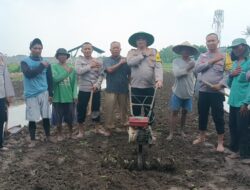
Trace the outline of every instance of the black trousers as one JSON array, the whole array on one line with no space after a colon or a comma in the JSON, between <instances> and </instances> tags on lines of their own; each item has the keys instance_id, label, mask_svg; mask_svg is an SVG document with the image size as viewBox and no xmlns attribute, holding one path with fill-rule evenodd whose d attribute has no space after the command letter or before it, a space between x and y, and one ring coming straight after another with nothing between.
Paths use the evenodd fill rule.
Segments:
<instances>
[{"instance_id":1,"label":"black trousers","mask_svg":"<svg viewBox=\"0 0 250 190\"><path fill-rule=\"evenodd\" d=\"M249 136L249 132L248 128L250 119L250 114L249 112L247 116L242 116L240 113L240 108L230 106L229 120L230 138L230 150L237 152L241 149L239 148L242 147L246 145L250 142Z\"/></svg>"},{"instance_id":2,"label":"black trousers","mask_svg":"<svg viewBox=\"0 0 250 190\"><path fill-rule=\"evenodd\" d=\"M144 89L136 88L131 88L132 99L132 103L137 104L147 104L149 105L140 106L142 105L133 105L132 107L134 116L141 116L142 107L143 107L144 111L144 116L147 118L150 110L150 105L152 102L155 89L153 88L142 88ZM149 124L153 124L154 120L154 115L153 110L151 114L149 117ZM148 97L149 96L151 97Z\"/></svg>"},{"instance_id":3,"label":"black trousers","mask_svg":"<svg viewBox=\"0 0 250 190\"><path fill-rule=\"evenodd\" d=\"M203 131L207 130L208 117L210 109L211 107L212 117L216 127L217 134L224 134L224 124L225 126L224 118L224 114L223 103L225 100L225 98L223 94L215 93L203 92L199 92L198 106L199 122L199 130Z\"/></svg>"},{"instance_id":4,"label":"black trousers","mask_svg":"<svg viewBox=\"0 0 250 190\"><path fill-rule=\"evenodd\" d=\"M7 117L7 110L6 99L4 98L0 98L0 148L2 148L3 144L3 140L4 126L5 121L6 123Z\"/></svg>"},{"instance_id":5,"label":"black trousers","mask_svg":"<svg viewBox=\"0 0 250 190\"><path fill-rule=\"evenodd\" d=\"M77 112L77 119L78 123L82 123L85 122L87 109L88 103L90 98L91 92L87 92L79 91L78 97ZM100 111L101 97L101 93L102 92L98 91L94 93L93 92L92 105L92 113L93 111L92 117L92 121L96 122L100 122Z\"/></svg>"}]
</instances>

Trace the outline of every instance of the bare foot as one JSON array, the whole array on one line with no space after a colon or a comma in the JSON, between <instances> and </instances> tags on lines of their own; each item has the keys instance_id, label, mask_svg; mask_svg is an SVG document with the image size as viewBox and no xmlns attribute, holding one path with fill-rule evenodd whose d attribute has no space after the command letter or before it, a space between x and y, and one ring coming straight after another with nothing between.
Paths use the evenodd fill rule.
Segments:
<instances>
[{"instance_id":1,"label":"bare foot","mask_svg":"<svg viewBox=\"0 0 250 190\"><path fill-rule=\"evenodd\" d=\"M157 139L156 135L152 135L152 141L154 145L154 141L155 143Z\"/></svg>"},{"instance_id":2,"label":"bare foot","mask_svg":"<svg viewBox=\"0 0 250 190\"><path fill-rule=\"evenodd\" d=\"M199 144L205 142L206 139L202 137L198 137L197 139L193 141L193 145Z\"/></svg>"},{"instance_id":3,"label":"bare foot","mask_svg":"<svg viewBox=\"0 0 250 190\"><path fill-rule=\"evenodd\" d=\"M58 143L59 142L63 141L63 139L62 135L58 135L57 138Z\"/></svg>"},{"instance_id":4,"label":"bare foot","mask_svg":"<svg viewBox=\"0 0 250 190\"><path fill-rule=\"evenodd\" d=\"M128 127L129 126L129 122L125 122L123 125L124 127Z\"/></svg>"},{"instance_id":5,"label":"bare foot","mask_svg":"<svg viewBox=\"0 0 250 190\"><path fill-rule=\"evenodd\" d=\"M45 142L52 143L56 143L56 140L50 136L48 136L45 138Z\"/></svg>"},{"instance_id":6,"label":"bare foot","mask_svg":"<svg viewBox=\"0 0 250 190\"><path fill-rule=\"evenodd\" d=\"M184 131L181 131L181 135L183 139L186 138L186 133L185 135Z\"/></svg>"},{"instance_id":7,"label":"bare foot","mask_svg":"<svg viewBox=\"0 0 250 190\"><path fill-rule=\"evenodd\" d=\"M76 137L78 139L85 137L83 136L85 135L81 132L80 131Z\"/></svg>"},{"instance_id":8,"label":"bare foot","mask_svg":"<svg viewBox=\"0 0 250 190\"><path fill-rule=\"evenodd\" d=\"M0 151L8 151L9 149L8 148L3 146L3 147L0 148Z\"/></svg>"},{"instance_id":9,"label":"bare foot","mask_svg":"<svg viewBox=\"0 0 250 190\"><path fill-rule=\"evenodd\" d=\"M169 134L168 138L167 136L167 141L172 141L173 137L173 134Z\"/></svg>"},{"instance_id":10,"label":"bare foot","mask_svg":"<svg viewBox=\"0 0 250 190\"><path fill-rule=\"evenodd\" d=\"M119 133L122 132L126 131L125 130L121 128L117 128L119 127L115 128L115 131Z\"/></svg>"},{"instance_id":11,"label":"bare foot","mask_svg":"<svg viewBox=\"0 0 250 190\"><path fill-rule=\"evenodd\" d=\"M227 156L228 158L232 159L236 159L240 158L240 156L238 152L237 153L233 153Z\"/></svg>"},{"instance_id":12,"label":"bare foot","mask_svg":"<svg viewBox=\"0 0 250 190\"><path fill-rule=\"evenodd\" d=\"M99 129L101 128L97 129L96 128L96 133L106 136L106 137L111 136L111 132L109 130Z\"/></svg>"},{"instance_id":13,"label":"bare foot","mask_svg":"<svg viewBox=\"0 0 250 190\"><path fill-rule=\"evenodd\" d=\"M249 165L250 163L250 159L242 159L241 162L242 164L246 164Z\"/></svg>"},{"instance_id":14,"label":"bare foot","mask_svg":"<svg viewBox=\"0 0 250 190\"><path fill-rule=\"evenodd\" d=\"M219 152L224 152L224 148L223 144L218 144L216 151Z\"/></svg>"},{"instance_id":15,"label":"bare foot","mask_svg":"<svg viewBox=\"0 0 250 190\"><path fill-rule=\"evenodd\" d=\"M36 141L35 140L31 140L29 145L27 146L30 148L34 148L36 145Z\"/></svg>"}]
</instances>

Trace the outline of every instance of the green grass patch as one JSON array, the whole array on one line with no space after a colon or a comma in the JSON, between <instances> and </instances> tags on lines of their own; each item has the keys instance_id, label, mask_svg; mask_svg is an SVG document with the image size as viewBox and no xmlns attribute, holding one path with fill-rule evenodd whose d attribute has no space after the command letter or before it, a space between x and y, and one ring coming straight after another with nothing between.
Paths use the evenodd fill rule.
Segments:
<instances>
[{"instance_id":1,"label":"green grass patch","mask_svg":"<svg viewBox=\"0 0 250 190\"><path fill-rule=\"evenodd\" d=\"M11 63L7 65L8 69L9 72L12 73L17 73L21 71L20 64L16 63Z\"/></svg>"}]
</instances>

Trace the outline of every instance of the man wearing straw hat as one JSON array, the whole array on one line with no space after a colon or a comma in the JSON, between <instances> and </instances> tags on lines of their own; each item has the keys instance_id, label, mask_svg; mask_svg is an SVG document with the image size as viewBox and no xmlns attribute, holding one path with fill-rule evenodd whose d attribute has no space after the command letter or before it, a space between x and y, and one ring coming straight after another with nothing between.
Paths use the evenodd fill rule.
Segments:
<instances>
[{"instance_id":1,"label":"man wearing straw hat","mask_svg":"<svg viewBox=\"0 0 250 190\"><path fill-rule=\"evenodd\" d=\"M174 132L174 129L176 125L178 113L179 113L180 109L182 109L181 118L181 133L182 137L185 137L185 134L183 130L185 125L187 113L192 111L192 98L194 91L195 77L194 79L193 69L195 65L194 59L193 61L190 56L195 55L198 53L197 49L194 47L188 42L185 42L181 44L173 47L173 51L181 56L180 58L176 58L173 62L173 73L175 78L175 82L172 88L173 93L171 99L171 103L170 107L172 111L172 114L170 128L170 133L167 139L168 141L172 140Z\"/></svg>"},{"instance_id":2,"label":"man wearing straw hat","mask_svg":"<svg viewBox=\"0 0 250 190\"><path fill-rule=\"evenodd\" d=\"M163 84L163 71L160 56L157 50L148 47L153 44L155 38L151 34L143 32L139 32L134 34L130 37L128 41L130 45L136 48L129 51L127 57L127 63L131 68L131 94L142 97L137 98L132 98L132 102L138 104L142 104L143 102L146 104L152 104L152 98L146 98L146 96L153 96L155 88L162 88ZM137 116L141 115L141 106L137 105L133 105L133 115ZM144 113L146 117L149 112L149 106L144 106ZM152 124L154 120L154 114L152 113L150 117L150 124Z\"/></svg>"},{"instance_id":3,"label":"man wearing straw hat","mask_svg":"<svg viewBox=\"0 0 250 190\"><path fill-rule=\"evenodd\" d=\"M195 71L198 75L200 72L200 78L199 83L200 81L199 94L198 104L199 120L199 126L200 134L198 138L192 142L195 144L203 143L206 139L206 133L208 120L209 110L211 108L213 118L218 136L218 142L216 150L219 152L224 152L224 123L225 125L224 118L224 114L223 103L225 99L223 92L226 86L227 77L224 72L225 64L225 56L221 53L220 53L218 48L219 42L218 36L214 33L211 33L206 36L206 44L209 52L200 55L195 67Z\"/></svg>"}]
</instances>

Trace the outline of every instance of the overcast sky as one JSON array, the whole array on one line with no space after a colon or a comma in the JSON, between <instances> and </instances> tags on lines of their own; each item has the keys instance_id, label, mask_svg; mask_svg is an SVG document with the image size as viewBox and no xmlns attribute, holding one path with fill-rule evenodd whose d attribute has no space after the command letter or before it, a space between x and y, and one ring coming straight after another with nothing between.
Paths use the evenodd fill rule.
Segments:
<instances>
[{"instance_id":1,"label":"overcast sky","mask_svg":"<svg viewBox=\"0 0 250 190\"><path fill-rule=\"evenodd\" d=\"M106 51L105 55L109 55L109 44L113 41L120 41L122 44L122 54L126 55L127 51L131 48L127 41L130 35L139 31L145 31L153 34L155 38L155 43L151 46L159 50L172 44L177 44L187 40L194 44L200 45L205 43L204 38L207 33L213 32L212 26L214 11L217 9L223 9L225 18L224 27L222 31L222 45L229 45L234 38L243 37L242 33L250 23L250 0L119 0L33 0L0 0L0 19L1 23L0 36L0 51L9 55L25 54L29 53L29 43L33 38L38 37L43 41L44 47L43 56L53 56L57 48L62 47L69 49L88 41L92 43L96 46Z\"/></svg>"}]
</instances>

